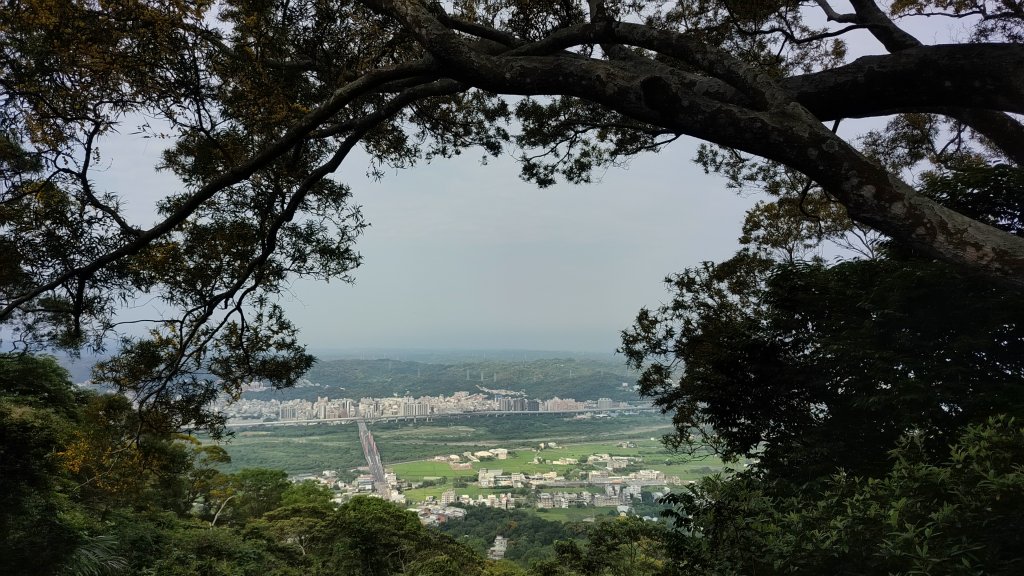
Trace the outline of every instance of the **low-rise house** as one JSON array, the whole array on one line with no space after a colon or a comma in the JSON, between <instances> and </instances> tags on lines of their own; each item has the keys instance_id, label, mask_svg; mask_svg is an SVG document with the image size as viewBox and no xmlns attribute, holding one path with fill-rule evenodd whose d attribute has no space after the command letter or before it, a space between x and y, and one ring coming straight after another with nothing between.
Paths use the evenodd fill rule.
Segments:
<instances>
[{"instance_id":1,"label":"low-rise house","mask_svg":"<svg viewBox=\"0 0 1024 576\"><path fill-rule=\"evenodd\" d=\"M507 550L508 540L501 535L497 535L493 544L488 553L488 559L497 560L503 559Z\"/></svg>"}]
</instances>

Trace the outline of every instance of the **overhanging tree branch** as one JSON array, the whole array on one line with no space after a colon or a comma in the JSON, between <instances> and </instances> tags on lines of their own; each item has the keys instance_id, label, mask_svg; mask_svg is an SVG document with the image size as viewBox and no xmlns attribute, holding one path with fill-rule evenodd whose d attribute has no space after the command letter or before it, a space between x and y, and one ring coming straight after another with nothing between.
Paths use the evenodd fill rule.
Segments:
<instances>
[{"instance_id":1,"label":"overhanging tree branch","mask_svg":"<svg viewBox=\"0 0 1024 576\"><path fill-rule=\"evenodd\" d=\"M1013 161L1019 165L1024 165L1024 141L1020 140L1024 132L1024 125L1008 115L996 110L1007 110L1007 108L999 107L992 110L959 109L953 108L948 110L948 114L984 135ZM883 12L873 0L850 0L855 12L854 18L866 27L890 53L894 53L922 46L922 43L910 34L899 28L891 18ZM822 2L824 8L828 5Z\"/></svg>"},{"instance_id":2,"label":"overhanging tree branch","mask_svg":"<svg viewBox=\"0 0 1024 576\"><path fill-rule=\"evenodd\" d=\"M10 301L0 312L0 320L5 319L22 304L27 302L75 277L88 277L104 267L122 258L136 253L157 239L167 234L187 219L202 204L227 187L242 181L286 152L318 126L325 122L351 102L382 84L409 76L419 75L432 69L434 65L428 61L420 61L395 66L368 73L336 91L330 99L287 130L283 136L267 145L258 153L247 161L228 170L196 191L188 200L161 222L136 236L131 242L84 265L63 273L48 282L39 285Z\"/></svg>"},{"instance_id":3,"label":"overhanging tree branch","mask_svg":"<svg viewBox=\"0 0 1024 576\"><path fill-rule=\"evenodd\" d=\"M912 188L867 159L821 125L819 120L795 102L784 107L781 88L768 76L750 74L742 64L718 56L714 51L692 50L682 35L646 30L641 33L622 23L603 28L620 34L694 59L705 71L726 77L756 102L772 105L770 112L746 108L711 99L674 78L656 76L640 77L596 60L582 62L561 58L491 56L475 52L418 3L400 0L367 0L368 4L398 19L434 57L452 68L454 77L468 84L506 93L571 95L601 103L625 115L726 146L737 148L797 168L818 182L846 206L852 218L945 259L982 269L1024 286L1024 241L972 220L916 194ZM1024 54L1018 47L1000 47L1017 58ZM595 25L591 39L602 37Z\"/></svg>"}]
</instances>

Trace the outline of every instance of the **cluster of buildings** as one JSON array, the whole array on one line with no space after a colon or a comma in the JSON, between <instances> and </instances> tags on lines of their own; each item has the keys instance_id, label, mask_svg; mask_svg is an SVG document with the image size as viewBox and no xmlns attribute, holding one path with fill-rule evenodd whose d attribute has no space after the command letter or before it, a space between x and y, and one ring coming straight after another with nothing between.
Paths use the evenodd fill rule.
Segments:
<instances>
[{"instance_id":1,"label":"cluster of buildings","mask_svg":"<svg viewBox=\"0 0 1024 576\"><path fill-rule=\"evenodd\" d=\"M510 493L478 495L475 499L467 494L457 495L455 490L446 490L438 501L432 497L411 510L416 512L421 522L427 525L433 525L464 518L468 507L488 507L508 510L516 507L517 498Z\"/></svg>"},{"instance_id":2,"label":"cluster of buildings","mask_svg":"<svg viewBox=\"0 0 1024 576\"><path fill-rule=\"evenodd\" d=\"M551 493L543 492L537 495L536 507L545 509L589 506L604 507L618 506L627 504L628 500L625 496L625 492L611 495L605 494L597 494L587 491L581 492L565 492Z\"/></svg>"},{"instance_id":3,"label":"cluster of buildings","mask_svg":"<svg viewBox=\"0 0 1024 576\"><path fill-rule=\"evenodd\" d=\"M451 520L460 520L464 518L467 512L465 508L450 506L443 506L437 503L426 503L416 508L412 509L417 515L421 523L425 525L435 525L444 523Z\"/></svg>"},{"instance_id":4,"label":"cluster of buildings","mask_svg":"<svg viewBox=\"0 0 1024 576\"><path fill-rule=\"evenodd\" d=\"M449 396L441 396L366 398L359 399L318 397L316 401L300 400L266 400L242 399L221 404L218 409L230 419L288 422L293 421L329 420L361 417L368 419L413 418L476 412L571 412L576 411L630 409L629 404L607 398L579 401L572 399L553 398L542 400L461 391Z\"/></svg>"},{"instance_id":5,"label":"cluster of buildings","mask_svg":"<svg viewBox=\"0 0 1024 576\"><path fill-rule=\"evenodd\" d=\"M614 475L605 470L594 470L588 471L585 480L569 481L555 471L533 474L513 473L505 474L499 469L482 469L478 471L478 485L482 488L496 488L500 487L523 488L540 488L546 486L582 486L586 485L605 486L624 486L637 488L636 494L639 495L639 487L670 484L681 484L680 479L676 476L667 476L662 472L655 470L641 470L622 475Z\"/></svg>"},{"instance_id":6,"label":"cluster of buildings","mask_svg":"<svg viewBox=\"0 0 1024 576\"><path fill-rule=\"evenodd\" d=\"M667 476L661 471L644 469L624 474L614 474L616 469L641 462L640 458L593 454L585 460L591 466L603 466L598 470L589 470L582 479L570 481L555 471L531 474L484 468L478 470L476 483L479 488L488 489L507 488L532 490L531 496L515 495L508 493L494 493L473 497L467 494L458 495L455 490L446 490L438 501L431 497L417 509L424 523L443 522L452 517L446 510L454 505L462 507L479 506L507 509L525 505L539 508L600 507L618 507L621 511L629 509L633 499L642 499L642 492L648 487L682 483L677 476ZM479 455L492 456L501 453L500 459L507 459L507 450L495 449ZM579 459L564 458L547 463L554 464L579 464ZM446 460L454 464L462 460L460 456L452 455L447 457L439 456L435 460Z\"/></svg>"},{"instance_id":7,"label":"cluster of buildings","mask_svg":"<svg viewBox=\"0 0 1024 576\"><path fill-rule=\"evenodd\" d=\"M325 470L319 474L311 475L300 475L292 478L293 481L313 480L330 489L335 494L334 501L339 504L356 495L371 495L382 496L376 491L375 480L371 474L360 474L350 482L346 482L340 479L337 470ZM398 504L406 504L406 497L401 493L397 476L392 472L385 472L385 479L388 489L385 499Z\"/></svg>"},{"instance_id":8,"label":"cluster of buildings","mask_svg":"<svg viewBox=\"0 0 1024 576\"><path fill-rule=\"evenodd\" d=\"M474 496L467 493L458 494L455 489L445 490L439 498L431 497L409 509L415 511L423 524L437 524L464 518L468 507L487 507L507 510L525 506L544 509L582 507L613 507L622 513L630 512L633 501L641 498L647 487L680 484L679 478L656 470L640 470L624 474L615 474L616 469L640 462L640 458L593 454L585 459L590 468L601 465L601 469L590 469L578 480L568 480L555 471L530 474L484 468L478 469L476 486L492 491ZM406 498L401 492L400 486L406 485L391 471L384 472L388 490L386 495L379 490L370 474L359 475L351 482L342 482L335 471L328 470L319 475L309 477L331 488L336 493L336 502L341 502L354 495L361 494L377 495L399 504L406 505ZM466 460L477 461L481 459L504 460L508 459L508 449L495 448L489 450L459 455L437 456L434 460L445 461L454 466L469 466ZM504 551L496 543L495 555ZM652 491L656 498L662 496L662 491ZM495 490L506 487L511 489L508 493ZM554 443L546 443L543 447L555 447ZM577 463L579 459L564 459Z\"/></svg>"},{"instance_id":9,"label":"cluster of buildings","mask_svg":"<svg viewBox=\"0 0 1024 576\"><path fill-rule=\"evenodd\" d=\"M664 485L665 481L652 483L631 482L622 484L603 484L603 492L582 491L578 492L567 491L559 492L542 492L537 495L536 502L536 508L563 508L589 506L602 507L624 507L628 509L633 500L641 500L644 487L654 485ZM656 497L660 498L663 493L659 491Z\"/></svg>"},{"instance_id":10,"label":"cluster of buildings","mask_svg":"<svg viewBox=\"0 0 1024 576\"><path fill-rule=\"evenodd\" d=\"M476 506L502 509L507 510L515 508L517 500L511 493L489 494L480 494L475 499L467 494L457 496L454 490L448 490L443 493L440 502L445 506L457 503L464 506Z\"/></svg>"},{"instance_id":11,"label":"cluster of buildings","mask_svg":"<svg viewBox=\"0 0 1024 576\"><path fill-rule=\"evenodd\" d=\"M454 469L468 469L472 467L469 463L495 459L504 460L508 458L508 450L503 448L496 448L494 449L484 450L473 452L468 451L464 452L460 455L454 454L446 456L442 455L433 457L435 461L446 462Z\"/></svg>"},{"instance_id":12,"label":"cluster of buildings","mask_svg":"<svg viewBox=\"0 0 1024 576\"><path fill-rule=\"evenodd\" d=\"M457 494L454 489L445 490L439 499L431 497L410 510L415 511L423 524L437 524L464 518L468 507L485 507L509 510L523 505L546 509L578 507L616 507L622 512L628 512L632 500L640 498L644 486L669 484L679 479L656 471L645 470L624 476L610 476L603 472L592 472L587 482L568 483L578 486L598 485L603 487L603 491L597 492L586 490L545 491L526 496L510 493L497 493L479 494L474 497L467 494ZM480 469L478 476L479 488L493 488L502 486L539 488L546 484L556 486L566 482L554 472L531 475L517 473L503 474L501 470ZM332 489L336 493L335 501L340 503L353 496L374 494L374 478L368 474L359 475L351 482L340 481L336 471L326 470L319 475L302 477L295 480L312 479ZM386 499L405 505L407 500L398 488L400 481L393 472L387 472L386 480L391 490ZM654 493L657 498L663 495L661 491Z\"/></svg>"}]
</instances>

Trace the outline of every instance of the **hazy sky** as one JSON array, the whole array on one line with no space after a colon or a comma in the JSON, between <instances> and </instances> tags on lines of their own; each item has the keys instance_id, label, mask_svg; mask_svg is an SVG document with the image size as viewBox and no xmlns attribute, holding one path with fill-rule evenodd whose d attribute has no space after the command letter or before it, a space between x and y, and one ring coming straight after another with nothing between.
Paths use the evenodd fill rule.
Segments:
<instances>
[{"instance_id":1,"label":"hazy sky","mask_svg":"<svg viewBox=\"0 0 1024 576\"><path fill-rule=\"evenodd\" d=\"M743 212L753 201L725 190L720 178L706 176L691 161L694 143L688 142L636 159L629 168L608 170L600 183L583 186L560 185L543 190L518 179L518 166L509 159L481 166L477 154L392 173L377 183L361 177L366 163L358 158L342 168L341 179L348 181L371 226L357 245L365 263L355 273L356 284L295 282L287 308L312 347L514 348L595 351L612 351L618 345L618 331L628 326L640 307L657 305L666 295L661 281L665 275L704 260L726 257L734 251Z\"/></svg>"},{"instance_id":2,"label":"hazy sky","mask_svg":"<svg viewBox=\"0 0 1024 576\"><path fill-rule=\"evenodd\" d=\"M627 327L641 306L657 306L666 296L662 278L701 261L726 258L736 250L742 214L755 200L724 189L722 179L706 175L692 162L697 142L680 140L662 152L637 157L628 168L607 170L599 183L581 186L559 185L543 190L518 178L518 164L506 157L481 166L479 152L389 173L378 182L366 177L367 157L352 156L335 176L349 184L370 226L356 244L365 263L354 272L355 285L295 280L283 304L302 331L302 338L311 348L408 348L513 349L612 352L618 345L618 332ZM108 140L101 152L105 160L96 179L107 189L125 193L128 213L143 222L151 221L152 201L178 186L173 176L152 171L163 142L132 137L133 126L123 125L120 136Z\"/></svg>"}]
</instances>

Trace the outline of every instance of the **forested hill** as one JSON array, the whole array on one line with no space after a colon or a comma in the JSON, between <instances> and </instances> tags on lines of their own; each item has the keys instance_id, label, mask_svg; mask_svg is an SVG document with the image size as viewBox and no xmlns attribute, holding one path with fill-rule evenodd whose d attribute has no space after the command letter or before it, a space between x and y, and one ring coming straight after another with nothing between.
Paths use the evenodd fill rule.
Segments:
<instances>
[{"instance_id":1,"label":"forested hill","mask_svg":"<svg viewBox=\"0 0 1024 576\"><path fill-rule=\"evenodd\" d=\"M582 400L605 397L617 400L636 400L637 395L633 387L637 377L620 363L591 359L561 358L514 362L492 360L473 362L440 364L382 359L367 360L345 359L318 362L305 377L316 386L301 386L288 390L247 393L245 397L267 399L314 398L320 396L359 398L368 396L379 397L397 395L448 395L461 390L476 392L478 387L522 392L529 398L569 397Z\"/></svg>"}]
</instances>

